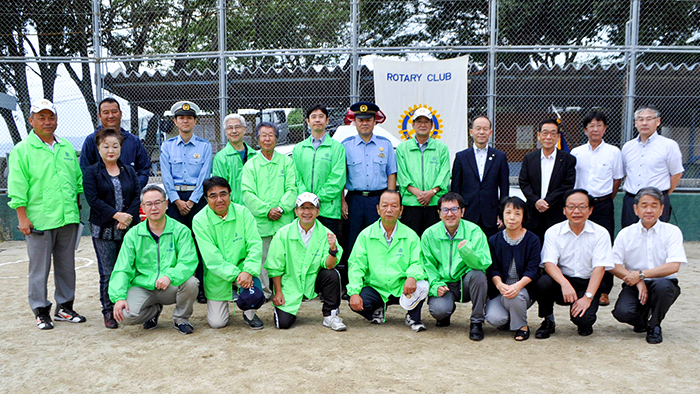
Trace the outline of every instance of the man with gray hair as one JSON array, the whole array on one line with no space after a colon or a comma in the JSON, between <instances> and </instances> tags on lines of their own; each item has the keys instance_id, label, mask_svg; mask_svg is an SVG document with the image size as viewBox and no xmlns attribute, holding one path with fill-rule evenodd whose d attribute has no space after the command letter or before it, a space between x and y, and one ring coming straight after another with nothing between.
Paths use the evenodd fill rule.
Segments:
<instances>
[{"instance_id":1,"label":"man with gray hair","mask_svg":"<svg viewBox=\"0 0 700 394\"><path fill-rule=\"evenodd\" d=\"M229 143L215 155L213 162L212 176L218 176L226 179L231 187L230 200L234 203L243 205L243 201L241 189L242 170L247 161L259 153L254 150L242 140L247 128L247 123L243 116L236 114L229 114L224 118L225 132Z\"/></svg>"},{"instance_id":2,"label":"man with gray hair","mask_svg":"<svg viewBox=\"0 0 700 394\"><path fill-rule=\"evenodd\" d=\"M672 305L680 294L677 276L680 266L687 264L687 260L683 245L682 231L677 226L659 221L664 209L664 195L658 188L647 187L639 190L635 197L634 210L640 221L620 230L613 248L613 258L614 268L611 272L624 282L619 296L612 314L618 321L632 325L637 333L646 332L646 341L651 344L657 344L662 342L661 322Z\"/></svg>"},{"instance_id":3,"label":"man with gray hair","mask_svg":"<svg viewBox=\"0 0 700 394\"><path fill-rule=\"evenodd\" d=\"M108 292L110 299L114 304L114 318L125 325L142 324L144 329L156 329L163 305L176 304L173 314L174 328L182 334L190 334L195 330L189 321L198 291L199 282L193 275L198 262L195 246L190 230L184 225L165 214L168 204L165 191L157 185L148 185L141 191L141 206L146 215L147 219L134 227L126 234L110 279Z\"/></svg>"},{"instance_id":4,"label":"man with gray hair","mask_svg":"<svg viewBox=\"0 0 700 394\"><path fill-rule=\"evenodd\" d=\"M260 122L256 128L256 133L262 153L250 159L243 168L242 183L242 194L245 205L253 215L257 223L258 231L263 241L262 258L263 265L267 257L267 253L273 237L279 229L293 221L297 189L294 164L291 158L274 151L279 133L279 129L275 124L268 122ZM261 268L260 278L266 298L270 298L272 293L266 268Z\"/></svg>"},{"instance_id":5,"label":"man with gray hair","mask_svg":"<svg viewBox=\"0 0 700 394\"><path fill-rule=\"evenodd\" d=\"M664 210L659 220L668 222L671 210L670 196L678 185L684 171L682 163L682 155L677 142L662 136L657 132L661 122L659 110L651 105L641 106L635 113L635 126L639 133L638 137L627 142L622 149L622 155L623 167L626 178L623 187L626 193L623 200L621 224L623 228L639 220L633 208L635 196L641 188L649 186L658 188L664 194Z\"/></svg>"}]
</instances>

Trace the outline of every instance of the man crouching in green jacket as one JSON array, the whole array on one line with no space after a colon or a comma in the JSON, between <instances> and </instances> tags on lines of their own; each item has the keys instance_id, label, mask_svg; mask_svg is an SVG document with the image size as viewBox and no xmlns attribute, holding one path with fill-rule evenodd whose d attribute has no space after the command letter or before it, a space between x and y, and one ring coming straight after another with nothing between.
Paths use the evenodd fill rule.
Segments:
<instances>
[{"instance_id":1,"label":"man crouching in green jacket","mask_svg":"<svg viewBox=\"0 0 700 394\"><path fill-rule=\"evenodd\" d=\"M350 297L350 308L375 324L384 324L386 306L399 303L399 297L403 294L407 296L413 295L417 287L417 281L425 279L426 275L420 262L420 239L414 231L397 220L403 211L400 194L393 190L386 190L381 194L377 208L380 220L368 226L359 235L348 260L348 272L349 282L347 286L347 292ZM422 299L415 307L407 312L405 323L415 332L425 331L426 327L421 321L421 309L424 302Z\"/></svg>"},{"instance_id":2,"label":"man crouching in green jacket","mask_svg":"<svg viewBox=\"0 0 700 394\"><path fill-rule=\"evenodd\" d=\"M461 195L451 192L440 197L437 206L442 221L426 229L421 240L421 259L430 283L429 311L437 321L436 327L445 327L450 325L450 318L455 309L455 301L472 302L472 310L469 339L474 340L482 340L484 336L483 327L487 297L487 282L485 271L492 261L486 236L476 224L462 219L465 209L465 204Z\"/></svg>"},{"instance_id":3,"label":"man crouching in green jacket","mask_svg":"<svg viewBox=\"0 0 700 394\"><path fill-rule=\"evenodd\" d=\"M173 313L174 327L182 334L190 334L195 330L188 320L193 312L193 307L198 291L199 282L193 275L198 263L196 250L190 230L182 224L165 215L167 208L167 198L164 190L157 185L148 185L141 191L141 205L148 219L134 227L125 236L109 284L108 294L114 305L114 318L126 325L143 324L144 329L153 329L157 327L158 319L164 305L177 304Z\"/></svg>"},{"instance_id":4,"label":"man crouching in green jacket","mask_svg":"<svg viewBox=\"0 0 700 394\"><path fill-rule=\"evenodd\" d=\"M335 234L317 220L320 210L319 198L314 193L304 192L297 197L295 211L298 219L280 229L273 238L265 266L274 284L274 295L272 299L275 306L274 313L277 328L284 329L290 328L294 323L303 298L313 299L320 293L323 298L323 325L337 331L345 331L346 327L339 316L339 309L341 297L340 274L334 269L343 251L337 243Z\"/></svg>"},{"instance_id":5,"label":"man crouching in green jacket","mask_svg":"<svg viewBox=\"0 0 700 394\"><path fill-rule=\"evenodd\" d=\"M232 300L233 294L232 288L234 283L238 286L240 294L236 301L237 306L244 311L243 319L251 329L258 330L265 327L255 311L263 305L265 300L260 279L262 244L253 215L244 206L231 202L231 186L225 178L215 176L203 182L203 194L206 198L208 205L193 218L193 229L197 243L201 252L204 265L204 288L207 301L207 322L213 328L221 328L227 326L230 316L228 301Z\"/></svg>"}]
</instances>

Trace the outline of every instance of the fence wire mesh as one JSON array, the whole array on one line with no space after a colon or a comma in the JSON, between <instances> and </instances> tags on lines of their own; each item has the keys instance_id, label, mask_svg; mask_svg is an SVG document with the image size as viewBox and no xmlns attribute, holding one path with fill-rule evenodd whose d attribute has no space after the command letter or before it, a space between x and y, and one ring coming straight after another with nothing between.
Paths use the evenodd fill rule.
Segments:
<instances>
[{"instance_id":1,"label":"fence wire mesh","mask_svg":"<svg viewBox=\"0 0 700 394\"><path fill-rule=\"evenodd\" d=\"M158 176L159 145L175 133L169 107L178 100L192 100L204 110L194 133L211 141L215 153L227 142L219 124L226 113L242 113L251 125L245 140L255 145L251 127L265 119L283 126L282 144L295 144L306 136L302 110L320 102L331 108L331 129L341 124L346 109L354 100L374 98L372 59L378 56L412 60L443 59L470 55L468 116L492 113L495 132L494 145L507 153L513 177L517 174L523 155L537 147L534 134L537 123L555 110L560 111L570 148L586 142L580 120L592 108L605 110L609 120L606 141L619 147L636 134L629 122L631 112L641 104L654 104L662 111L661 133L679 142L686 170L680 187L700 189L700 154L696 137L700 123L700 1L484 0L296 0L251 1L247 0L131 0L54 2L8 0L0 4L0 190L6 188L7 156L14 144L27 136L30 100L44 97L56 103L59 114L57 135L68 139L78 151L85 137L100 125L96 104L103 97L117 97L123 111L122 127L141 137L153 162L153 176Z\"/></svg>"}]
</instances>

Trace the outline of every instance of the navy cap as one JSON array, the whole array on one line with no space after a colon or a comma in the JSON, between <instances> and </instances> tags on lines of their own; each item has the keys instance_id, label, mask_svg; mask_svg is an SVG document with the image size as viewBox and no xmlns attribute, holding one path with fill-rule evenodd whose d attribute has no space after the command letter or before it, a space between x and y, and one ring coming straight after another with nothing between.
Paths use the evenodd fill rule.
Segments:
<instances>
[{"instance_id":1,"label":"navy cap","mask_svg":"<svg viewBox=\"0 0 700 394\"><path fill-rule=\"evenodd\" d=\"M363 119L376 118L376 113L380 111L380 108L375 104L371 102L367 101L360 101L350 106L350 110L354 112L354 117L356 118Z\"/></svg>"},{"instance_id":2,"label":"navy cap","mask_svg":"<svg viewBox=\"0 0 700 394\"><path fill-rule=\"evenodd\" d=\"M246 289L242 288L238 296L236 303L241 310L258 309L266 302L264 294L261 289L255 286L250 287L252 288Z\"/></svg>"},{"instance_id":3,"label":"navy cap","mask_svg":"<svg viewBox=\"0 0 700 394\"><path fill-rule=\"evenodd\" d=\"M192 116L196 117L200 111L198 106L192 102L188 101L180 101L172 105L170 112L175 116Z\"/></svg>"}]
</instances>

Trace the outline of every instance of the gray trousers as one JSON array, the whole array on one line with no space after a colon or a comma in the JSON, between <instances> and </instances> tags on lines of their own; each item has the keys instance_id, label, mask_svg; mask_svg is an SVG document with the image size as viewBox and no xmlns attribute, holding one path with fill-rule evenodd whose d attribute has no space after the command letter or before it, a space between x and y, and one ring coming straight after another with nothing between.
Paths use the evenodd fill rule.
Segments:
<instances>
[{"instance_id":1,"label":"gray trousers","mask_svg":"<svg viewBox=\"0 0 700 394\"><path fill-rule=\"evenodd\" d=\"M515 297L511 299L504 297L500 294L496 297L488 301L486 305L486 321L491 324L497 327L506 324L510 320L510 330L516 330L528 325L527 320L527 310L533 303L530 298L528 291L524 287Z\"/></svg>"},{"instance_id":2,"label":"gray trousers","mask_svg":"<svg viewBox=\"0 0 700 394\"><path fill-rule=\"evenodd\" d=\"M166 305L175 304L175 308L173 312L173 319L175 324L179 324L186 323L193 312L193 305L198 293L199 281L193 276L179 286L170 285L166 290L149 290L136 286L129 288L126 299L129 310L129 313L124 308L124 319L122 324L127 325L132 325L141 324L155 317L158 312L158 308L156 304Z\"/></svg>"},{"instance_id":3,"label":"gray trousers","mask_svg":"<svg viewBox=\"0 0 700 394\"><path fill-rule=\"evenodd\" d=\"M262 257L261 272L259 278L261 282L263 292L266 298L270 298L272 295L272 291L269 284L269 278L268 271L264 268L264 264L266 260L268 252L273 236L268 236L266 237L261 237L263 242L262 249Z\"/></svg>"},{"instance_id":4,"label":"gray trousers","mask_svg":"<svg viewBox=\"0 0 700 394\"><path fill-rule=\"evenodd\" d=\"M47 285L53 256L55 290L54 295L55 300L58 305L75 300L76 277L75 270L75 246L77 234L78 224L69 224L58 228L44 231L44 235L31 234L25 236L29 260L29 272L28 295L29 304L35 315L39 312L36 308L51 307L52 303L48 301L48 292Z\"/></svg>"},{"instance_id":5,"label":"gray trousers","mask_svg":"<svg viewBox=\"0 0 700 394\"><path fill-rule=\"evenodd\" d=\"M461 285L462 289L460 289L460 282L447 283L450 290L441 297L429 297L428 303L430 314L437 320L442 320L450 317L455 309L455 302L461 298L463 302L472 301L472 311L470 323L483 323L485 319L485 307L487 299L487 280L484 272L476 270L471 270L462 278Z\"/></svg>"}]
</instances>

